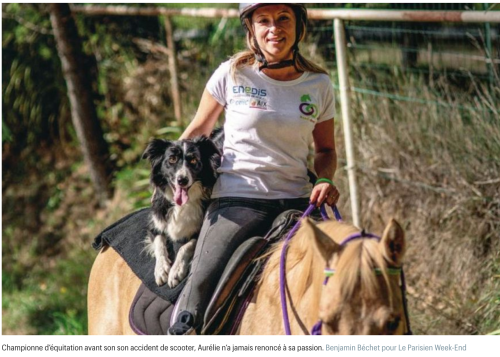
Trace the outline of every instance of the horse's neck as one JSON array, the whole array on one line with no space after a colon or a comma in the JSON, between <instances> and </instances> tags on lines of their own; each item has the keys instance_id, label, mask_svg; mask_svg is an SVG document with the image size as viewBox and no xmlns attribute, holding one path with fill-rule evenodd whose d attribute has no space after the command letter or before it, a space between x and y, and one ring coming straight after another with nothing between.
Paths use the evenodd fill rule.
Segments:
<instances>
[{"instance_id":1,"label":"horse's neck","mask_svg":"<svg viewBox=\"0 0 500 357\"><path fill-rule=\"evenodd\" d=\"M287 285L289 293L288 300L294 305L288 309L296 309L300 321L306 326L308 331L317 322L318 318L319 305L322 291L324 264L317 256L311 248L302 259L295 261L296 265L291 266L287 273Z\"/></svg>"},{"instance_id":2,"label":"horse's neck","mask_svg":"<svg viewBox=\"0 0 500 357\"><path fill-rule=\"evenodd\" d=\"M288 252L286 262L286 274L287 292L286 297L292 334L307 334L318 318L319 303L322 287L323 278L322 274L324 267L311 250L295 251L296 247L292 244ZM280 294L280 268L278 251L271 257L263 272L261 280L254 299L255 303L250 312L253 316L252 320L257 321L261 334L284 334L283 323L283 315Z\"/></svg>"}]
</instances>

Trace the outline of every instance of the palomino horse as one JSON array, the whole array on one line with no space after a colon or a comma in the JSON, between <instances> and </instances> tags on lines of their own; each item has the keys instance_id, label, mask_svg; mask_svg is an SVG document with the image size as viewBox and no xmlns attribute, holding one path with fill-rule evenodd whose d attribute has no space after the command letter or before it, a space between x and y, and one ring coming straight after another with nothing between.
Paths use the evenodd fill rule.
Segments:
<instances>
[{"instance_id":1,"label":"palomino horse","mask_svg":"<svg viewBox=\"0 0 500 357\"><path fill-rule=\"evenodd\" d=\"M317 225L308 219L303 219L301 227L290 242L286 258L287 302L291 334L307 334L320 319L322 334L404 334L407 326L402 290L400 286L400 275L393 273L401 266L405 248L404 231L394 219L387 226L380 241L372 239L354 239L343 245L342 240L359 232L355 226L330 220ZM100 252L93 266L89 282L88 305L89 334L134 334L129 324L129 309L141 282L111 247ZM258 334L263 335L284 334L279 287L280 254L283 242L278 242L269 255L269 259L239 327L238 333L243 335ZM325 269L333 275L323 286Z\"/></svg>"}]
</instances>

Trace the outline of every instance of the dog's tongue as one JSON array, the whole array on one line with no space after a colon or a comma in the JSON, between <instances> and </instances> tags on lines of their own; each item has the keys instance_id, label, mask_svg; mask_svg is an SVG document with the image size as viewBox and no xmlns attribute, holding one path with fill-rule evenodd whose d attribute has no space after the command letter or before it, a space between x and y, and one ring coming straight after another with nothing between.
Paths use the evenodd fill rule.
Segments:
<instances>
[{"instance_id":1,"label":"dog's tongue","mask_svg":"<svg viewBox=\"0 0 500 357\"><path fill-rule=\"evenodd\" d=\"M188 200L187 188L182 188L177 186L175 189L174 198L175 203L178 205L184 205Z\"/></svg>"}]
</instances>

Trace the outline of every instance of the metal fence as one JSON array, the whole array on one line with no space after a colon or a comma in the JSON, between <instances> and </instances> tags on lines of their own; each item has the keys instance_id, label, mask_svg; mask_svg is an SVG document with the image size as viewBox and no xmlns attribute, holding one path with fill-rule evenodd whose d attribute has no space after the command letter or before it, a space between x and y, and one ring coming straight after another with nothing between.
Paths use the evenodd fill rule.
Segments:
<instances>
[{"instance_id":1,"label":"metal fence","mask_svg":"<svg viewBox=\"0 0 500 357\"><path fill-rule=\"evenodd\" d=\"M347 21L345 25L351 62L370 70L378 71L397 66L414 73L427 75L431 74L438 75L442 74L469 77L471 72L475 77L494 81L494 69L498 72L500 47L499 46L499 29L497 25L488 23L471 23L399 22ZM485 10L489 8L488 4L388 4L390 9L409 10L445 10L449 11L468 10L481 7ZM312 21L311 31L316 34L322 39L327 39L332 31L331 21ZM334 65L334 57L327 55L335 50L333 44L325 44L322 51L330 61L330 65Z\"/></svg>"}]
</instances>

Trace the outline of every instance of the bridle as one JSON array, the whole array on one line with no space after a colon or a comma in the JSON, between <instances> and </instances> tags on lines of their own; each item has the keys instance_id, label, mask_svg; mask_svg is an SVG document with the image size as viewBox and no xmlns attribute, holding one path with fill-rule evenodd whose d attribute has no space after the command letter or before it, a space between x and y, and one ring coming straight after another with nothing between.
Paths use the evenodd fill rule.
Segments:
<instances>
[{"instance_id":1,"label":"bridle","mask_svg":"<svg viewBox=\"0 0 500 357\"><path fill-rule=\"evenodd\" d=\"M309 207L304 212L301 218L294 226L285 239L281 252L280 263L280 293L284 327L286 335L291 335L290 323L288 313L286 298L286 254L291 237L295 234L299 227L302 219L309 216L316 207L312 202ZM406 285L404 273L402 266L397 268L389 268L386 270L389 275L399 275L403 303L403 307L406 323L406 330L405 335L412 335L408 312L406 294ZM339 246L344 246L353 240L364 239L373 239L380 241L380 236L362 231L350 235L341 242ZM310 334L313 335L321 335L323 321L320 319L313 327ZM324 287L328 282L330 277L335 274L335 270L327 267L324 270L325 274ZM320 207L320 212L324 221L330 220L323 203ZM332 208L337 221L342 221L341 215L335 205ZM379 275L383 272L379 269L375 269L374 273Z\"/></svg>"}]
</instances>

